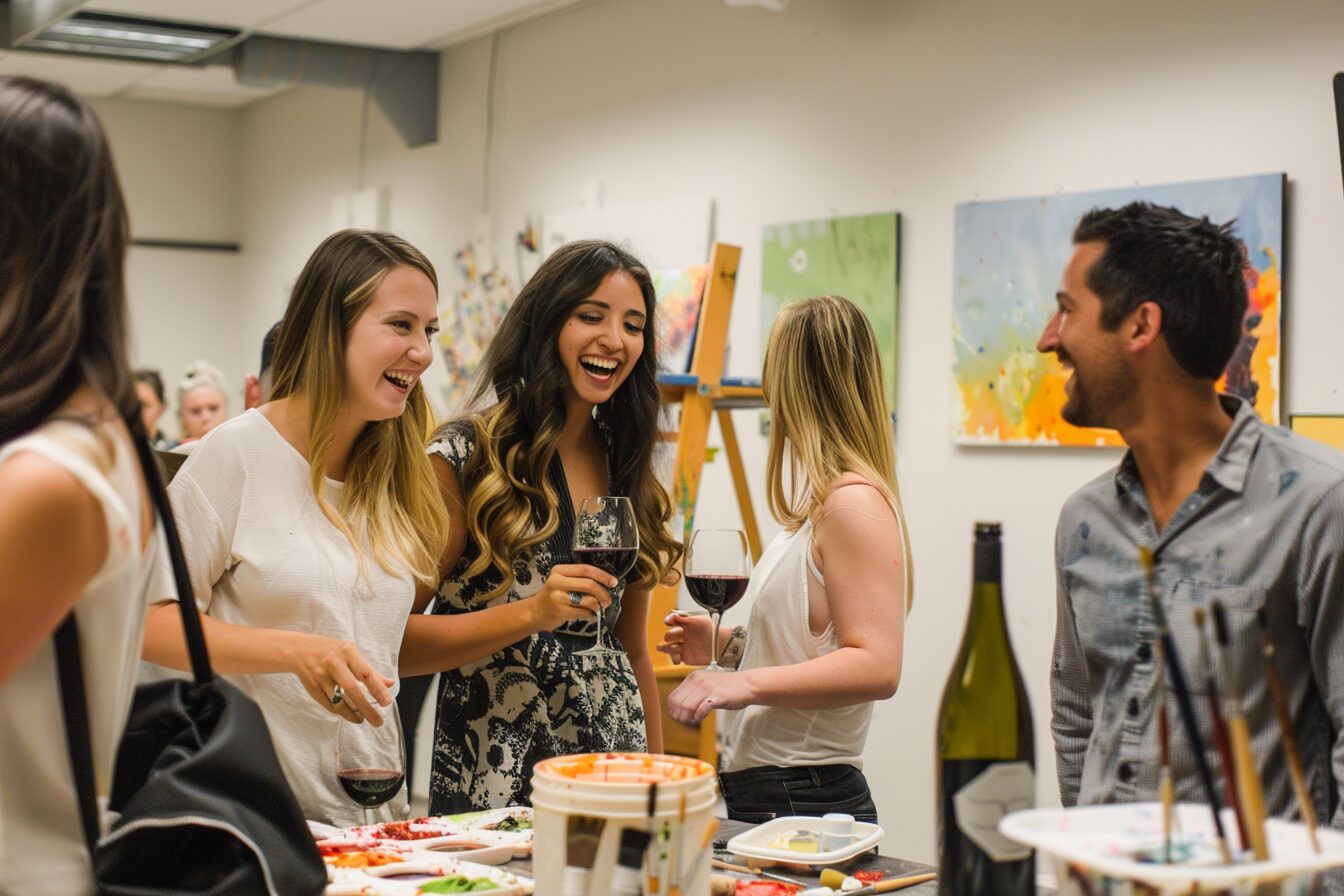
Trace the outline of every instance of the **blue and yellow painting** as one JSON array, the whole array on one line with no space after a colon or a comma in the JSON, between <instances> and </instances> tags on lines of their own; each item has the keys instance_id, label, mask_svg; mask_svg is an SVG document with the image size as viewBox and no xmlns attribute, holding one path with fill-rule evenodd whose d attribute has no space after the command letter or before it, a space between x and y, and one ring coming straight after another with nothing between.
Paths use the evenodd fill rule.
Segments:
<instances>
[{"instance_id":1,"label":"blue and yellow painting","mask_svg":"<svg viewBox=\"0 0 1344 896\"><path fill-rule=\"evenodd\" d=\"M1115 431L1074 427L1061 418L1067 375L1054 355L1038 354L1034 345L1053 312L1060 275L1072 251L1071 233L1079 218L1092 208L1120 206L1141 199L1221 222L1236 219L1234 232L1246 244L1248 304L1242 340L1219 383L1219 389L1249 400L1266 423L1277 424L1280 418L1280 344L1284 174L1265 175L957 205L955 217L953 324L954 362L954 442L973 445L1122 445Z\"/></svg>"}]
</instances>

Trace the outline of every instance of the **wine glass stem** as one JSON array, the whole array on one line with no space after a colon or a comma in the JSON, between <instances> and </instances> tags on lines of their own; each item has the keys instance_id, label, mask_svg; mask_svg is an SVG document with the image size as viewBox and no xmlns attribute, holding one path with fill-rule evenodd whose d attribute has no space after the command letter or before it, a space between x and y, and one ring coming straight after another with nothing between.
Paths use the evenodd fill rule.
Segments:
<instances>
[{"instance_id":1,"label":"wine glass stem","mask_svg":"<svg viewBox=\"0 0 1344 896\"><path fill-rule=\"evenodd\" d=\"M603 645L602 638L603 614L600 607L596 614L596 620L597 626L594 647L595 650L600 650Z\"/></svg>"},{"instance_id":2,"label":"wine glass stem","mask_svg":"<svg viewBox=\"0 0 1344 896\"><path fill-rule=\"evenodd\" d=\"M710 611L711 625L710 631L711 639L711 663L708 668L714 670L718 670L722 668L719 664L719 633L721 613L716 611Z\"/></svg>"},{"instance_id":3,"label":"wine glass stem","mask_svg":"<svg viewBox=\"0 0 1344 896\"><path fill-rule=\"evenodd\" d=\"M377 823L377 816L373 809L369 807L363 807L363 813L365 825L373 825Z\"/></svg>"}]
</instances>

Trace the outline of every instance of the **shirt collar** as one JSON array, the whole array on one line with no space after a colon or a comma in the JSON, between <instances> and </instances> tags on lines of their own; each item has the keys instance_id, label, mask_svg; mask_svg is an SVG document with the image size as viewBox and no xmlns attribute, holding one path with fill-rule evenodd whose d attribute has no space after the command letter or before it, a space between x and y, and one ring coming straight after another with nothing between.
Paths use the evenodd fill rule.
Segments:
<instances>
[{"instance_id":1,"label":"shirt collar","mask_svg":"<svg viewBox=\"0 0 1344 896\"><path fill-rule=\"evenodd\" d=\"M1232 424L1215 456L1206 469L1204 475L1230 491L1239 493L1243 491L1251 460L1261 436L1260 421L1252 406L1241 398L1224 394L1219 396L1220 404L1232 419ZM1123 491L1142 487L1132 450L1128 450L1117 469L1115 477L1117 488Z\"/></svg>"}]
</instances>

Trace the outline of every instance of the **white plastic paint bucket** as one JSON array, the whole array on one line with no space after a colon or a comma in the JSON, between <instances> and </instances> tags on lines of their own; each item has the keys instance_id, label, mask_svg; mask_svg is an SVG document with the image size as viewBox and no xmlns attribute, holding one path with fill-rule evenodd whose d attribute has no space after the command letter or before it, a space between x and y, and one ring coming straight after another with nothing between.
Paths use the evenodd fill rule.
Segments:
<instances>
[{"instance_id":1,"label":"white plastic paint bucket","mask_svg":"<svg viewBox=\"0 0 1344 896\"><path fill-rule=\"evenodd\" d=\"M555 757L536 764L532 779L532 804L534 812L534 845L533 868L538 896L561 893L567 862L567 842L570 816L584 816L603 819L602 832L587 891L592 896L609 894L611 873L617 861L622 831L628 828L649 831L655 839L647 854L673 853L661 866L660 892L666 893L677 865L684 896L709 896L708 854L699 860L700 868L693 868L711 825L716 797L716 779L713 767L701 760L671 755L627 753L606 753ZM650 788L657 783L653 818L649 813ZM660 840L665 824L671 836ZM647 865L640 874L648 875Z\"/></svg>"}]
</instances>

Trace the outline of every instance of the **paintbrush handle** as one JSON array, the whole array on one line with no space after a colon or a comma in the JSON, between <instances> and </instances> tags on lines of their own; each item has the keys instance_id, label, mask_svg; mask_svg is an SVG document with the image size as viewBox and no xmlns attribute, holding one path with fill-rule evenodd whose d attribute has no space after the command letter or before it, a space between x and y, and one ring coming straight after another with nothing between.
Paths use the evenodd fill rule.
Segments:
<instances>
[{"instance_id":1,"label":"paintbrush handle","mask_svg":"<svg viewBox=\"0 0 1344 896\"><path fill-rule=\"evenodd\" d=\"M892 892L936 879L937 873L927 872L884 880L852 891L843 891L846 896L871 896L871 894L878 894Z\"/></svg>"},{"instance_id":2,"label":"paintbrush handle","mask_svg":"<svg viewBox=\"0 0 1344 896\"><path fill-rule=\"evenodd\" d=\"M1225 797L1229 805L1233 807L1240 840L1243 848L1250 844L1247 824L1240 799L1236 771L1225 722L1220 705L1220 700L1212 678L1205 680L1209 691L1209 700L1214 740L1224 772Z\"/></svg>"},{"instance_id":3,"label":"paintbrush handle","mask_svg":"<svg viewBox=\"0 0 1344 896\"><path fill-rule=\"evenodd\" d=\"M1313 852L1320 853L1320 847L1316 829L1318 822L1307 789L1294 728L1288 709L1286 694L1274 664L1272 647L1267 644L1268 635L1261 635L1267 641L1264 653L1267 676L1294 787L1302 815L1303 823L1307 828Z\"/></svg>"},{"instance_id":4,"label":"paintbrush handle","mask_svg":"<svg viewBox=\"0 0 1344 896\"><path fill-rule=\"evenodd\" d=\"M1263 794L1254 763L1250 742L1249 729L1245 718L1239 711L1229 715L1226 720L1236 773L1238 794L1241 800L1249 835L1249 844L1257 861L1268 860L1269 855L1264 827L1265 812Z\"/></svg>"},{"instance_id":5,"label":"paintbrush handle","mask_svg":"<svg viewBox=\"0 0 1344 896\"><path fill-rule=\"evenodd\" d=\"M1165 653L1165 663L1171 677L1179 712L1192 750L1199 776L1212 812L1212 817L1221 852L1226 862L1231 863L1232 859L1227 844L1226 836L1220 815L1220 801L1204 750L1185 673L1173 638L1169 630L1164 627L1160 629L1160 640Z\"/></svg>"}]
</instances>

